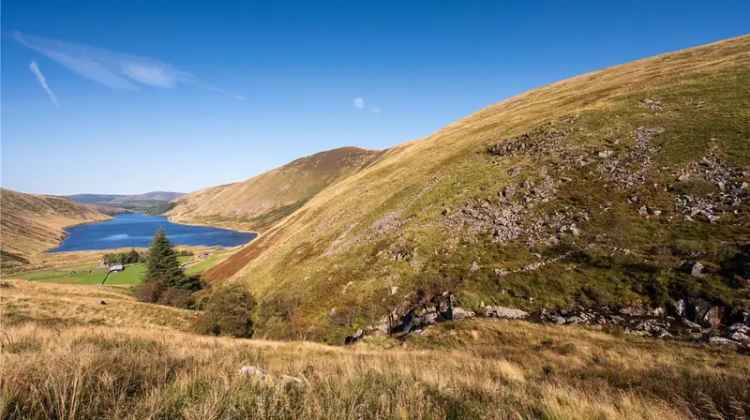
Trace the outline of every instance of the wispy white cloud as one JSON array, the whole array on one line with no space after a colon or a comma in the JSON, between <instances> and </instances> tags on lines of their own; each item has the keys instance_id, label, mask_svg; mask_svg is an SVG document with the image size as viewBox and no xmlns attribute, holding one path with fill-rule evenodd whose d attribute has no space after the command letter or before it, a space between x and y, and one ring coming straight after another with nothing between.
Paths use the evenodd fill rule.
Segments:
<instances>
[{"instance_id":1,"label":"wispy white cloud","mask_svg":"<svg viewBox=\"0 0 750 420\"><path fill-rule=\"evenodd\" d=\"M29 67L32 73L36 76L37 80L42 88L44 89L52 103L59 108L59 103L55 94L48 85L46 78L35 61L31 61Z\"/></svg>"},{"instance_id":2,"label":"wispy white cloud","mask_svg":"<svg viewBox=\"0 0 750 420\"><path fill-rule=\"evenodd\" d=\"M162 88L174 88L181 85L193 85L229 96L239 100L244 100L243 96L230 93L203 83L190 73L178 69L170 65L154 59L116 52L100 48L14 32L12 37L23 46L38 52L57 62L78 75L113 89L138 90L141 85Z\"/></svg>"},{"instance_id":3,"label":"wispy white cloud","mask_svg":"<svg viewBox=\"0 0 750 420\"><path fill-rule=\"evenodd\" d=\"M371 105L368 106L366 100L362 97L355 97L353 100L353 107L359 110L366 110L373 113L379 113L383 111L379 106Z\"/></svg>"}]
</instances>

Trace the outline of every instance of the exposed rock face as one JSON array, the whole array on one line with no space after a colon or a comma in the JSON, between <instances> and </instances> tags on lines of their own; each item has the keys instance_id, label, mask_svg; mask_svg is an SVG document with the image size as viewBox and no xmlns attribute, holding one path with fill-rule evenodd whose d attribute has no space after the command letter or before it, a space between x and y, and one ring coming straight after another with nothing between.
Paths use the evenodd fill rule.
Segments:
<instances>
[{"instance_id":1,"label":"exposed rock face","mask_svg":"<svg viewBox=\"0 0 750 420\"><path fill-rule=\"evenodd\" d=\"M750 343L747 339L750 334L750 322L742 315L747 311L741 310L730 311L721 305L714 305L702 299L688 298L670 302L668 311L664 308L625 307L616 311L607 307L554 311L543 311L531 316L532 320L559 325L565 324L576 325L583 325L599 328L607 326L623 328L626 333L663 338L685 339L695 341L709 342L713 344L729 344L750 350ZM726 328L721 328L731 321L736 322Z\"/></svg>"},{"instance_id":2,"label":"exposed rock face","mask_svg":"<svg viewBox=\"0 0 750 420\"><path fill-rule=\"evenodd\" d=\"M581 235L583 229L577 224L584 224L588 219L588 213L574 209L551 211L541 215L530 217L533 209L538 205L550 201L557 191L556 183L550 175L536 181L526 180L516 185L505 186L498 194L497 199L472 199L447 216L447 225L450 229L465 232L471 239L481 234L489 234L493 242L504 243L519 239L531 244L542 242L563 233L567 233L577 236Z\"/></svg>"},{"instance_id":3,"label":"exposed rock face","mask_svg":"<svg viewBox=\"0 0 750 420\"><path fill-rule=\"evenodd\" d=\"M726 308L701 299L687 298L669 302L668 308L660 307L650 308L638 306L611 308L606 306L595 308L578 308L552 311L545 310L532 314L520 309L493 305L482 305L478 313L458 306L455 296L448 292L433 296L424 296L408 299L378 324L357 331L346 339L345 344L353 344L368 335L377 334L388 334L398 338L441 322L466 320L478 316L495 319L522 320L560 325L577 325L600 329L606 327L617 327L630 334L636 335L707 342L716 345L728 345L750 350L750 312L740 309L731 311ZM722 328L731 322L731 326Z\"/></svg>"},{"instance_id":4,"label":"exposed rock face","mask_svg":"<svg viewBox=\"0 0 750 420\"><path fill-rule=\"evenodd\" d=\"M499 306L485 306L482 310L483 316L491 318L508 319L523 319L527 318L530 314L525 311L518 309Z\"/></svg>"},{"instance_id":5,"label":"exposed rock face","mask_svg":"<svg viewBox=\"0 0 750 420\"><path fill-rule=\"evenodd\" d=\"M600 173L609 181L619 189L630 189L642 185L646 180L648 173L652 167L652 156L658 149L651 144L655 136L664 132L663 128L655 128L639 127L634 131L635 143L626 154L620 157L609 159L603 159L599 164L597 168ZM605 157L609 158L613 154L609 154Z\"/></svg>"},{"instance_id":6,"label":"exposed rock face","mask_svg":"<svg viewBox=\"0 0 750 420\"><path fill-rule=\"evenodd\" d=\"M440 322L465 320L479 316L503 319L525 319L530 315L523 310L498 306L484 306L479 314L456 305L456 297L450 292L446 292L431 297L423 296L409 299L392 311L387 317L377 324L356 331L353 335L346 337L345 344L353 344L368 335L387 334L399 337L418 331Z\"/></svg>"},{"instance_id":7,"label":"exposed rock face","mask_svg":"<svg viewBox=\"0 0 750 420\"><path fill-rule=\"evenodd\" d=\"M568 136L572 131L571 127L564 125L573 123L576 120L572 117L568 117L562 120L563 124L557 124L547 123L519 136L505 139L498 143L492 145L487 148L487 152L491 155L500 157L515 156L522 154L529 155L539 155L559 146Z\"/></svg>"},{"instance_id":8,"label":"exposed rock face","mask_svg":"<svg viewBox=\"0 0 750 420\"><path fill-rule=\"evenodd\" d=\"M731 339L723 337L713 336L715 337L710 337L708 341L710 344L717 345L724 345L722 346L728 345L735 346L739 344L739 343Z\"/></svg>"},{"instance_id":9,"label":"exposed rock face","mask_svg":"<svg viewBox=\"0 0 750 420\"><path fill-rule=\"evenodd\" d=\"M453 310L453 320L457 320L455 321L472 318L476 316L475 312L459 307L454 307Z\"/></svg>"},{"instance_id":10,"label":"exposed rock face","mask_svg":"<svg viewBox=\"0 0 750 420\"><path fill-rule=\"evenodd\" d=\"M717 306L712 306L706 313L702 318L703 324L711 328L715 329L719 328L722 322L722 318L721 314L722 312L721 308Z\"/></svg>"},{"instance_id":11,"label":"exposed rock face","mask_svg":"<svg viewBox=\"0 0 750 420\"><path fill-rule=\"evenodd\" d=\"M690 164L676 175L678 180L670 187L675 193L675 204L678 211L689 220L703 220L713 223L719 220L724 214L735 211L742 205L750 201L750 191L748 187L750 179L750 172L741 170L730 166L720 159L716 153L712 152L698 161ZM704 186L704 190L692 192L684 189L691 185ZM713 190L705 191L705 186L712 186Z\"/></svg>"},{"instance_id":12,"label":"exposed rock face","mask_svg":"<svg viewBox=\"0 0 750 420\"><path fill-rule=\"evenodd\" d=\"M359 329L351 336L346 337L345 343L346 345L351 344L359 340L363 337L364 337L364 331L361 329Z\"/></svg>"}]
</instances>

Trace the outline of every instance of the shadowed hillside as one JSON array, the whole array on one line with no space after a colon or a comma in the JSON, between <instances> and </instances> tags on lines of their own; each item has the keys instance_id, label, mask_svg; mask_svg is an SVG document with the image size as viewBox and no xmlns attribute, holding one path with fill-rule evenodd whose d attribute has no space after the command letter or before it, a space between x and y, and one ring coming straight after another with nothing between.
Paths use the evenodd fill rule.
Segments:
<instances>
[{"instance_id":1,"label":"shadowed hillside","mask_svg":"<svg viewBox=\"0 0 750 420\"><path fill-rule=\"evenodd\" d=\"M110 217L91 206L75 203L65 198L59 197L28 194L2 189L1 193L1 213L0 218L2 227L0 248L2 252L2 266L3 270L26 264L38 254L55 246L63 239L65 227L83 223L108 219Z\"/></svg>"},{"instance_id":2,"label":"shadowed hillside","mask_svg":"<svg viewBox=\"0 0 750 420\"><path fill-rule=\"evenodd\" d=\"M178 222L201 223L231 227L238 227L250 230L263 231L299 208L322 189L342 178L352 174L365 166L377 156L379 152L352 147L345 147L319 153L298 159L288 164L241 182L206 189L192 193L177 200L175 208L167 213L171 219Z\"/></svg>"},{"instance_id":3,"label":"shadowed hillside","mask_svg":"<svg viewBox=\"0 0 750 420\"><path fill-rule=\"evenodd\" d=\"M261 238L207 273L210 279L244 281L260 301L259 329L274 337L311 337L339 342L348 331L376 323L401 302L449 291L456 292L460 305L479 312L484 305L507 305L529 310L632 306L654 308L682 298L703 299L718 306L723 317L749 307L750 177L750 37L746 36L614 67L549 85L490 106L425 138L389 149L366 167L326 187L281 222L268 229ZM207 203L227 215L260 205L229 193L240 186L214 188ZM275 193L291 184L273 182L258 195L276 204Z\"/></svg>"}]
</instances>

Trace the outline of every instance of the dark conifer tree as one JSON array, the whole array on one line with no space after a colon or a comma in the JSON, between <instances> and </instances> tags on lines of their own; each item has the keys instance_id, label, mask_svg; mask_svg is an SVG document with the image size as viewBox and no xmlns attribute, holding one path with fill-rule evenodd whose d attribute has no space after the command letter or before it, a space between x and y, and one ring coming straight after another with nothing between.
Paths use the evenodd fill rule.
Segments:
<instances>
[{"instance_id":1,"label":"dark conifer tree","mask_svg":"<svg viewBox=\"0 0 750 420\"><path fill-rule=\"evenodd\" d=\"M185 276L178 260L177 254L165 234L164 230L160 229L155 235L149 250L149 254L145 281L161 283L162 287L179 287L185 280Z\"/></svg>"}]
</instances>

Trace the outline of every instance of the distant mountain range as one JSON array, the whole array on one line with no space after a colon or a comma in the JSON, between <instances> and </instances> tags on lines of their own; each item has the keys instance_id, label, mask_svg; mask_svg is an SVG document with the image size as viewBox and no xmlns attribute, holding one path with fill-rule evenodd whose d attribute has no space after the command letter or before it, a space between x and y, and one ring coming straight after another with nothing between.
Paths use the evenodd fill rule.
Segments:
<instances>
[{"instance_id":1,"label":"distant mountain range","mask_svg":"<svg viewBox=\"0 0 750 420\"><path fill-rule=\"evenodd\" d=\"M185 193L160 191L154 191L141 194L126 195L122 194L76 194L65 197L77 203L86 204L92 204L109 207L110 211L133 211L142 212L150 214L160 214L168 210L172 207L172 201L184 195Z\"/></svg>"}]
</instances>

